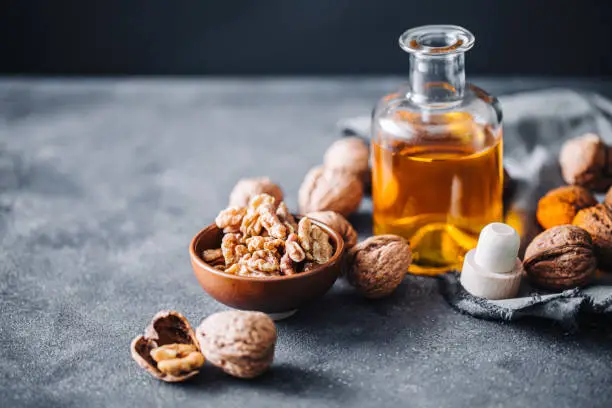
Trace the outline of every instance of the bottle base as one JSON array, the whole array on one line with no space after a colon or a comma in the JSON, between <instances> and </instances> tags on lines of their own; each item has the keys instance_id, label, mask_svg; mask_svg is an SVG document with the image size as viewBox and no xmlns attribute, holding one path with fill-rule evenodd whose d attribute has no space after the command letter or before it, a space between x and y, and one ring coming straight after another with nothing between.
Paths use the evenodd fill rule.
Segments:
<instances>
[{"instance_id":1,"label":"bottle base","mask_svg":"<svg viewBox=\"0 0 612 408\"><path fill-rule=\"evenodd\" d=\"M402 236L409 240L413 255L413 262L409 269L409 273L419 275L439 275L454 270L460 270L466 252L476 246L478 236L476 231L468 231L446 221L447 217L445 214L428 214L383 224L375 222L374 234L394 234Z\"/></svg>"}]
</instances>

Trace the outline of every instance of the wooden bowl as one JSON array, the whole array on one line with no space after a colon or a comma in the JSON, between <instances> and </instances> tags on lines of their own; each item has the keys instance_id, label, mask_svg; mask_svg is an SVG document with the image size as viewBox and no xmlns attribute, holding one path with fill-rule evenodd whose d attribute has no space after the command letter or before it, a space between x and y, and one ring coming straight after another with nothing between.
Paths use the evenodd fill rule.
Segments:
<instances>
[{"instance_id":1,"label":"wooden bowl","mask_svg":"<svg viewBox=\"0 0 612 408\"><path fill-rule=\"evenodd\" d=\"M334 252L329 262L320 265L310 271L298 273L294 275L264 278L260 277L248 277L226 274L203 261L201 254L206 249L220 248L223 232L214 224L208 226L195 235L191 242L189 249L192 266L197 279L204 290L217 301L236 309L260 311L267 313L273 318L280 319L290 316L303 305L325 294L332 286L340 273L342 254L344 250L344 245L342 237L328 226L315 220L311 220L313 224L319 226L329 235Z\"/></svg>"}]
</instances>

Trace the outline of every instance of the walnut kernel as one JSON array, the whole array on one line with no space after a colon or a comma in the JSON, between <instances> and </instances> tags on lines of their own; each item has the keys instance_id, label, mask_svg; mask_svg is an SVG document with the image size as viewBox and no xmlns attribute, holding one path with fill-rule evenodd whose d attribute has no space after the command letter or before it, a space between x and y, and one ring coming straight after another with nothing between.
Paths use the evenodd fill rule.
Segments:
<instances>
[{"instance_id":1,"label":"walnut kernel","mask_svg":"<svg viewBox=\"0 0 612 408\"><path fill-rule=\"evenodd\" d=\"M339 213L332 211L318 211L307 213L306 216L312 219L322 222L337 232L342 236L347 249L352 248L357 242L358 234L350 223Z\"/></svg>"},{"instance_id":2,"label":"walnut kernel","mask_svg":"<svg viewBox=\"0 0 612 408\"><path fill-rule=\"evenodd\" d=\"M597 261L594 253L593 242L589 233L580 227L569 225L560 225L547 230L536 236L526 249L523 265L528 278L534 285L548 289L558 290L581 286L589 282L594 275L597 268Z\"/></svg>"},{"instance_id":3,"label":"walnut kernel","mask_svg":"<svg viewBox=\"0 0 612 408\"><path fill-rule=\"evenodd\" d=\"M328 262L333 253L333 248L329 241L329 237L320 227L313 225L308 217L303 217L298 224L298 237L300 244L305 251L306 259L317 262L315 263L322 264Z\"/></svg>"},{"instance_id":4,"label":"walnut kernel","mask_svg":"<svg viewBox=\"0 0 612 408\"><path fill-rule=\"evenodd\" d=\"M283 202L277 203L273 195L261 194L251 198L247 207L231 207L220 212L216 219L216 225L223 230L224 234L221 241L221 249L205 249L201 255L203 261L232 275L258 277L264 277L290 275L304 271L307 261L313 261L320 265L329 261L334 251L328 234L305 217L298 224Z\"/></svg>"},{"instance_id":5,"label":"walnut kernel","mask_svg":"<svg viewBox=\"0 0 612 408\"><path fill-rule=\"evenodd\" d=\"M552 190L539 200L537 210L537 218L539 223L545 230L559 225L571 224L579 210L596 205L597 201L590 191L580 186L564 186Z\"/></svg>"},{"instance_id":6,"label":"walnut kernel","mask_svg":"<svg viewBox=\"0 0 612 408\"><path fill-rule=\"evenodd\" d=\"M150 355L157 364L157 368L163 373L169 375L176 376L196 370L200 368L204 364L205 360L202 354L195 345L191 345L175 343L161 346L151 350Z\"/></svg>"},{"instance_id":7,"label":"walnut kernel","mask_svg":"<svg viewBox=\"0 0 612 408\"><path fill-rule=\"evenodd\" d=\"M205 357L213 364L219 367L228 374L241 378L252 378L260 375L267 370L273 361L276 338L276 329L273 321L265 313L246 311L227 311L214 314L205 319L195 331Z\"/></svg>"},{"instance_id":8,"label":"walnut kernel","mask_svg":"<svg viewBox=\"0 0 612 408\"><path fill-rule=\"evenodd\" d=\"M412 256L409 244L405 239L395 235L381 235L371 237L353 247L348 253L346 259L345 272L348 282L357 289L359 293L368 298L380 298L391 294L400 284L407 273L412 260Z\"/></svg>"}]
</instances>

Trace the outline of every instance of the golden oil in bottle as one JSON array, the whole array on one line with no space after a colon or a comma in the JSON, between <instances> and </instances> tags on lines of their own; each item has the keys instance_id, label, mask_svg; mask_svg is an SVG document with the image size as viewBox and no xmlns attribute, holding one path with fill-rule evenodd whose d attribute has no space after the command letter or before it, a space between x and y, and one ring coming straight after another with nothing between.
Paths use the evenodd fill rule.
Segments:
<instances>
[{"instance_id":1,"label":"golden oil in bottle","mask_svg":"<svg viewBox=\"0 0 612 408\"><path fill-rule=\"evenodd\" d=\"M407 31L400 39L400 45L412 55L409 85L381 99L374 112L372 126L372 158L373 166L372 185L374 234L396 234L407 238L410 242L414 257L410 272L422 274L436 274L460 267L465 253L475 247L481 229L489 223L502 220L502 196L503 184L501 110L496 99L480 89L465 83L464 52L473 46L474 38L467 30L454 26L426 26Z\"/></svg>"},{"instance_id":2,"label":"golden oil in bottle","mask_svg":"<svg viewBox=\"0 0 612 408\"><path fill-rule=\"evenodd\" d=\"M373 141L373 172L374 234L397 234L410 240L414 258L411 272L433 274L459 267L466 252L476 246L479 232L488 223L502 220L502 195L503 179L501 134L493 134L490 129L474 123L468 115L453 113L437 119L438 125L447 127L447 134L441 136L439 129L434 138L429 138L425 130L415 141L394 140L390 143Z\"/></svg>"}]
</instances>

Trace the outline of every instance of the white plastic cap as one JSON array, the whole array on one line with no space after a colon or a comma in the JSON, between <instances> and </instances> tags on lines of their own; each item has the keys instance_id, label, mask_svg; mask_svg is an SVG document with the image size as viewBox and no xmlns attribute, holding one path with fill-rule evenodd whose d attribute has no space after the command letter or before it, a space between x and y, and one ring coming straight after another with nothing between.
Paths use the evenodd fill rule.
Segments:
<instances>
[{"instance_id":1,"label":"white plastic cap","mask_svg":"<svg viewBox=\"0 0 612 408\"><path fill-rule=\"evenodd\" d=\"M520 238L515 229L508 225L503 223L492 223L484 227L480 234L474 257L475 263L480 267L491 272L500 273L506 273L510 272L514 269L520 245Z\"/></svg>"},{"instance_id":2,"label":"white plastic cap","mask_svg":"<svg viewBox=\"0 0 612 408\"><path fill-rule=\"evenodd\" d=\"M461 283L466 290L473 295L489 299L503 299L515 297L518 293L523 269L522 264L517 257L520 244L520 239L517 232L511 226L501 223L493 223L488 225L481 231L477 246L466 254L460 279Z\"/></svg>"}]
</instances>

